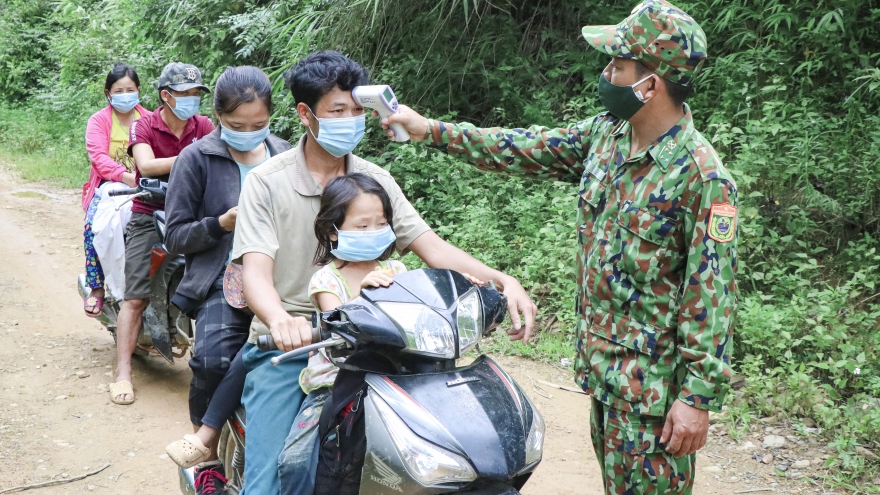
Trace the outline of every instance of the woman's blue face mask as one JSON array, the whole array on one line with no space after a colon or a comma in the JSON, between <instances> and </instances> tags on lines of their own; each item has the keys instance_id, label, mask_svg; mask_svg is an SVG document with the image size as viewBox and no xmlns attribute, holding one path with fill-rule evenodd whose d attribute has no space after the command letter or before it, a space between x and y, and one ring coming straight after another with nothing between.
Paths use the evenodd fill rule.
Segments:
<instances>
[{"instance_id":1,"label":"woman's blue face mask","mask_svg":"<svg viewBox=\"0 0 880 495\"><path fill-rule=\"evenodd\" d=\"M111 106L120 113L126 113L132 110L140 101L138 92L131 92L127 93L110 94L109 98Z\"/></svg>"},{"instance_id":2,"label":"woman's blue face mask","mask_svg":"<svg viewBox=\"0 0 880 495\"><path fill-rule=\"evenodd\" d=\"M232 148L241 152L245 152L253 150L266 140L270 134L269 125L261 129L250 132L245 132L235 131L227 128L221 124L220 138Z\"/></svg>"}]
</instances>

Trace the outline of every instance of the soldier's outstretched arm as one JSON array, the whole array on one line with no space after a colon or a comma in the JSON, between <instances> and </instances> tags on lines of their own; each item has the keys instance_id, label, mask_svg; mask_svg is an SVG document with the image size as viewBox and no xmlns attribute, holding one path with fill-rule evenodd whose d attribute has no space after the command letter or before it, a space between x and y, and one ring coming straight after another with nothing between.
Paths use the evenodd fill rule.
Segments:
<instances>
[{"instance_id":1,"label":"soldier's outstretched arm","mask_svg":"<svg viewBox=\"0 0 880 495\"><path fill-rule=\"evenodd\" d=\"M737 196L735 183L725 179L717 178L704 181L692 214L686 216L685 231L689 244L684 281L684 289L680 302L678 321L679 349L687 369L678 399L691 406L709 411L720 412L731 374L730 359L731 343L737 298L735 276L737 268Z\"/></svg>"},{"instance_id":2,"label":"soldier's outstretched arm","mask_svg":"<svg viewBox=\"0 0 880 495\"><path fill-rule=\"evenodd\" d=\"M390 124L402 124L409 133L412 141L426 141L436 148L459 157L484 170L571 182L578 182L583 172L582 162L586 157L589 137L595 124L595 119L586 120L567 128L549 128L541 126L511 129L497 128L479 128L467 123L452 124L428 119L404 105L400 105L398 112L382 119L382 124L389 136L393 138L393 132L387 129Z\"/></svg>"}]
</instances>

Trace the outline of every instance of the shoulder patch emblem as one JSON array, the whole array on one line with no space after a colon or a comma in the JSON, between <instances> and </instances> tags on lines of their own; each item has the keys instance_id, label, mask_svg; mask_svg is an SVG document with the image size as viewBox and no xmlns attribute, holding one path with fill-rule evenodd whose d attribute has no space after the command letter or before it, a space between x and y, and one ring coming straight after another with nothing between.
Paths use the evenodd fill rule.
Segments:
<instances>
[{"instance_id":1,"label":"shoulder patch emblem","mask_svg":"<svg viewBox=\"0 0 880 495\"><path fill-rule=\"evenodd\" d=\"M708 234L710 238L718 242L725 243L733 240L736 232L737 208L727 203L721 204L712 204L708 222Z\"/></svg>"}]
</instances>

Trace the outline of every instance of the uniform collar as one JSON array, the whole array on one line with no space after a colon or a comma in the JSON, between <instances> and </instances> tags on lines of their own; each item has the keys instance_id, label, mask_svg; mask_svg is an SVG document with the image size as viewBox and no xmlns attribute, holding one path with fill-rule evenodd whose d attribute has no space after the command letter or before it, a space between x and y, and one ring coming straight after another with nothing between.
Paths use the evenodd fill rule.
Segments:
<instances>
[{"instance_id":1,"label":"uniform collar","mask_svg":"<svg viewBox=\"0 0 880 495\"><path fill-rule=\"evenodd\" d=\"M694 127L691 112L687 104L684 104L685 115L673 126L662 135L648 148L648 152L663 171L668 170L670 164L675 160L685 147L685 144L693 133Z\"/></svg>"},{"instance_id":2,"label":"uniform collar","mask_svg":"<svg viewBox=\"0 0 880 495\"><path fill-rule=\"evenodd\" d=\"M301 137L294 151L296 162L296 173L294 185L296 192L304 196L318 196L322 195L324 189L314 178L309 172L306 163L304 152L304 147L309 133L304 133ZM348 174L352 167L354 155L350 153L345 156L345 173Z\"/></svg>"},{"instance_id":3,"label":"uniform collar","mask_svg":"<svg viewBox=\"0 0 880 495\"><path fill-rule=\"evenodd\" d=\"M694 127L691 112L687 104L684 104L685 115L674 125L663 134L651 145L647 148L646 153L650 155L664 172L668 170L669 166L677 157L684 148L684 145L693 133ZM621 120L612 131L612 136L618 138L625 136L631 140L631 126L629 122ZM643 154L633 158L638 160Z\"/></svg>"}]
</instances>

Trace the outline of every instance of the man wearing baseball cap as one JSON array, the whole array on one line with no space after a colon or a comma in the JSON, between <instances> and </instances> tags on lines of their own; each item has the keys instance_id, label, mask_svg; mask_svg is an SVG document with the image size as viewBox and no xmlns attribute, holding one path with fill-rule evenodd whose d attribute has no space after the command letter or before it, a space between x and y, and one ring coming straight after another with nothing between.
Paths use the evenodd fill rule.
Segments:
<instances>
[{"instance_id":1,"label":"man wearing baseball cap","mask_svg":"<svg viewBox=\"0 0 880 495\"><path fill-rule=\"evenodd\" d=\"M203 83L200 71L193 65L174 62L165 66L158 80L158 88L163 105L131 125L128 152L134 159L137 182L143 177L156 178L167 182L175 158L185 147L210 133L215 128L207 117L198 115L202 91L210 91ZM161 242L153 224L153 212L164 209L164 204L150 204L136 197L132 202L132 216L126 228L125 249L125 294L118 320L117 337L117 378L110 388L111 401L118 404L130 404L135 400L131 381L131 360L142 325L142 316L149 303L150 289L149 283L150 251L155 244Z\"/></svg>"},{"instance_id":2,"label":"man wearing baseball cap","mask_svg":"<svg viewBox=\"0 0 880 495\"><path fill-rule=\"evenodd\" d=\"M567 128L532 127L525 129L479 128L467 123L453 124L427 119L402 105L400 112L383 119L382 124L403 123L414 141L428 140L429 144L486 170L578 183L579 290L577 294L578 336L575 365L575 381L592 396L591 435L608 494L692 493L695 453L706 443L709 411L720 412L731 374L729 359L736 301L737 192L735 184L707 139L696 130L686 100L707 56L706 35L690 16L665 0L644 0L617 26L587 26L581 32L590 45L612 57L599 79L598 97L608 111Z\"/></svg>"}]
</instances>

